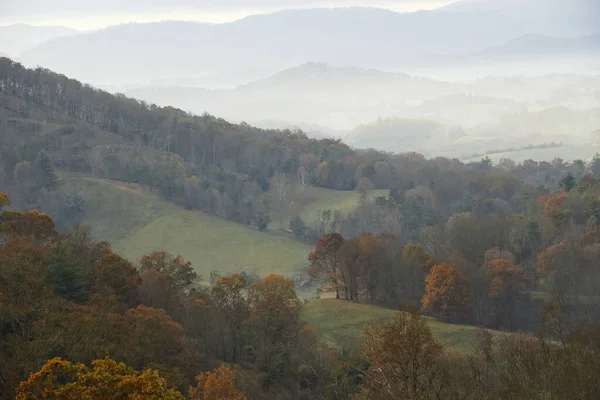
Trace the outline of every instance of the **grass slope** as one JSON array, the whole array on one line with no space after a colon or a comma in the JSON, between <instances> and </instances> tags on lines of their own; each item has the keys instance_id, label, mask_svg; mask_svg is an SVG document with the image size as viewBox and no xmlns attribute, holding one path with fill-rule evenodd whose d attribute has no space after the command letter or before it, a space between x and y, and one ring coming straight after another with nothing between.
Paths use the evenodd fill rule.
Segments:
<instances>
[{"instance_id":1,"label":"grass slope","mask_svg":"<svg viewBox=\"0 0 600 400\"><path fill-rule=\"evenodd\" d=\"M127 237L123 245L123 250L126 257L135 259L148 252L148 249L165 250L175 254L180 254L193 263L198 271L206 278L211 271L217 271L222 274L243 271L250 273L258 273L261 277L273 273L292 277L298 269L307 264L306 258L311 248L295 239L269 232L263 232L231 222L197 212L181 211L159 218Z\"/></svg>"},{"instance_id":2,"label":"grass slope","mask_svg":"<svg viewBox=\"0 0 600 400\"><path fill-rule=\"evenodd\" d=\"M397 311L389 309L366 304L359 304L347 301L332 299L321 299L308 301L303 307L301 314L302 319L316 331L328 345L339 347L349 347L362 338L364 329L371 324L390 322ZM457 351L468 353L472 351L473 336L476 328L472 326L444 323L428 317L429 325L435 338L441 342ZM502 334L497 331L497 335Z\"/></svg>"},{"instance_id":3,"label":"grass slope","mask_svg":"<svg viewBox=\"0 0 600 400\"><path fill-rule=\"evenodd\" d=\"M198 273L207 279L211 271L217 271L223 274L242 271L255 272L262 276L274 273L290 276L294 275L298 268L306 265L306 258L311 247L290 237L269 232L260 232L255 229L199 212L185 210L137 187L117 182L78 176L68 175L61 178L61 185L81 185L84 189L88 212L81 223L91 227L96 239L109 241L115 250L126 257L133 260L154 250L164 250L174 254L179 254L192 263Z\"/></svg>"},{"instance_id":4,"label":"grass slope","mask_svg":"<svg viewBox=\"0 0 600 400\"><path fill-rule=\"evenodd\" d=\"M306 189L303 200L295 202L298 208L296 212L305 222L310 228L317 222L322 211L329 210L333 212L337 210L345 214L352 212L357 208L359 199L359 191L346 191L334 190L311 186ZM371 190L368 194L369 199L373 199L378 196L388 196L389 190L384 190ZM275 219L269 224L270 229L277 229L279 222ZM285 221L289 221L288 217Z\"/></svg>"},{"instance_id":5,"label":"grass slope","mask_svg":"<svg viewBox=\"0 0 600 400\"><path fill-rule=\"evenodd\" d=\"M329 209L333 211L338 210L344 213L348 213L354 211L358 205L359 195L359 191L340 191L323 188L314 187L309 189L309 195L313 200L301 211L301 217L308 221L315 220L319 211L323 211ZM387 196L390 190L371 190L367 196L372 199L378 196Z\"/></svg>"},{"instance_id":6,"label":"grass slope","mask_svg":"<svg viewBox=\"0 0 600 400\"><path fill-rule=\"evenodd\" d=\"M600 147L589 144L583 144L577 145L563 146L554 148L536 149L526 149L517 151L489 154L488 157L495 163L504 158L512 160L519 163L529 159L536 161L551 161L559 156L566 161L573 161L578 159L587 160L594 157L595 154L600 152ZM465 162L480 161L486 155L465 160Z\"/></svg>"}]
</instances>

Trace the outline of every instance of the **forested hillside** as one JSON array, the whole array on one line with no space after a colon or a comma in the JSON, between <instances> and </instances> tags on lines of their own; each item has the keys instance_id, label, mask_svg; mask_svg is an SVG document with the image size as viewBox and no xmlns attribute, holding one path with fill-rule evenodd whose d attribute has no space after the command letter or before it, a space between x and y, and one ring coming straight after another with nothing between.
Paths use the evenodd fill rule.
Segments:
<instances>
[{"instance_id":1,"label":"forested hillside","mask_svg":"<svg viewBox=\"0 0 600 400\"><path fill-rule=\"evenodd\" d=\"M522 208L520 193L524 191L535 197L547 189L554 189L569 170L579 178L585 173L576 166L559 163L525 163L509 170L503 167L493 167L487 162L466 164L444 158L426 159L407 148L404 154L354 150L338 140L309 138L301 132L262 130L244 124L236 125L209 115L197 116L169 107L162 108L120 96L115 96L43 69L29 70L5 58L0 63L0 91L2 98L0 113L3 183L16 206L49 207L57 202L42 197L53 197L55 171L66 170L98 177L140 184L187 208L203 210L231 220L265 229L271 215L303 200L289 196L293 191L298 198L309 184L339 190L378 188L394 190L396 217L385 220L396 225L394 232L416 240L418 227L439 222L455 213L472 211L476 201L492 201L515 212ZM351 226L358 224L365 230L379 233L383 223L379 217L386 208L381 201L369 208L368 215L353 215L353 223L341 215L331 215L325 219L337 224L346 236L361 233ZM59 225L66 219L77 219L78 208L76 191L61 194L60 210L52 213ZM311 235L315 241L325 232L316 232Z\"/></svg>"},{"instance_id":2,"label":"forested hillside","mask_svg":"<svg viewBox=\"0 0 600 400\"><path fill-rule=\"evenodd\" d=\"M494 165L489 158L467 164L442 157L427 159L408 147L403 154L354 149L337 139L311 139L301 132L256 129L246 124L236 125L210 115L196 116L171 107L161 107L105 92L44 69L30 70L6 58L0 59L0 355L0 397L26 399L45 397L109 399L115 393L165 398L214 399L218 398L445 399L595 398L600 394L598 324L600 317L600 156L587 161L513 162L504 158ZM231 233L212 243L210 235L228 224L258 233L257 242L273 234L282 248L294 240L296 253L306 247L306 269L291 267L292 253L273 261L276 274L229 273L240 269L202 265L209 276L198 276L198 266L158 248L142 249L140 259L128 261L113 249L137 237L156 247L168 235L180 242L205 241L222 253L240 254L242 240ZM338 318L354 318L352 304L403 310L390 320L383 311L358 322L319 320L316 303L304 305L297 296L318 285L319 295L335 297L320 305L339 308ZM128 218L125 203L144 224L133 236L114 234L119 243L108 244L77 223L88 220L107 231L121 229L109 221ZM461 333L461 345L453 349L439 335L454 335L461 330L445 322L527 334L495 334L470 328ZM116 187L141 198L112 204L108 192ZM193 229L176 231L190 221L216 227L200 236ZM91 201L82 184L85 180L104 187ZM359 329L373 322L362 334L318 331L324 329ZM186 220L183 208L202 213ZM217 264L207 249L201 261ZM416 311L436 319L432 326ZM353 206L340 206L354 195ZM331 337L351 338L332 344ZM320 324L314 330L305 321Z\"/></svg>"}]
</instances>

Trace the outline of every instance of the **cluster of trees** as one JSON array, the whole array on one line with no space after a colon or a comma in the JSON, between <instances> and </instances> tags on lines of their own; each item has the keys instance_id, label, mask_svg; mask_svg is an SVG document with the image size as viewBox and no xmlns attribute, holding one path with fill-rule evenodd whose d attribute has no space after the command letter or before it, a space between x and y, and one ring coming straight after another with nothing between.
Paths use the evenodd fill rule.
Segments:
<instances>
[{"instance_id":1,"label":"cluster of trees","mask_svg":"<svg viewBox=\"0 0 600 400\"><path fill-rule=\"evenodd\" d=\"M584 176L578 181L570 174L560 181L560 190L535 198L523 197L523 212L516 214L509 210L492 212L484 210L456 214L445 220L419 228L419 244L407 243L404 238L383 230L378 233L365 232L348 240L335 231L321 236L309 258L311 277L323 282L322 290L335 292L337 298L395 306L406 304L421 308L423 312L447 321L466 323L498 329L535 331L548 299L556 297L565 300L573 313L594 321L600 320L600 272L598 266L600 243L599 213L600 182L591 176ZM394 201L392 195L378 202Z\"/></svg>"},{"instance_id":2,"label":"cluster of trees","mask_svg":"<svg viewBox=\"0 0 600 400\"><path fill-rule=\"evenodd\" d=\"M310 361L315 341L313 331L299 323L301 303L296 296L293 281L276 275L254 280L238 273L228 277L215 277L212 285L202 285L189 262L162 252L152 252L134 264L113 252L107 244L94 242L86 229L78 228L66 233L57 233L51 217L37 212L2 211L0 215L2 241L0 253L0 398L11 398L18 387L18 398L37 398L46 392L62 398L106 398L115 384L123 394L151 388L163 393L162 398L178 398L176 392L188 394L194 399L217 398L203 395L205 391L220 385L236 388L238 383L250 395L258 397L277 392L286 398L312 388L303 384L300 365ZM218 367L222 363L236 364L233 381L228 366L207 375L207 371ZM10 204L7 196L0 193L0 208ZM160 372L160 378L148 369Z\"/></svg>"},{"instance_id":3,"label":"cluster of trees","mask_svg":"<svg viewBox=\"0 0 600 400\"><path fill-rule=\"evenodd\" d=\"M424 278L432 258L418 245L399 246L395 236L388 234L374 235L367 233L346 241L339 233L325 234L316 244L314 252L309 254L309 273L312 278L323 282L322 290L336 292L336 298L391 305L412 304L420 300Z\"/></svg>"},{"instance_id":4,"label":"cluster of trees","mask_svg":"<svg viewBox=\"0 0 600 400\"><path fill-rule=\"evenodd\" d=\"M434 339L424 317L415 312L399 313L395 321L383 325L370 327L365 331L364 356L368 362L363 384L359 389L357 399L404 399L408 400L473 399L595 399L600 392L599 359L600 346L598 326L573 329L557 343L557 337L550 335L566 315L550 308L546 314L547 318L537 337L520 334L508 334L496 339L489 331L480 330L474 335L471 355L461 354L446 348Z\"/></svg>"},{"instance_id":5,"label":"cluster of trees","mask_svg":"<svg viewBox=\"0 0 600 400\"><path fill-rule=\"evenodd\" d=\"M487 331L480 331L472 354L457 353L434 341L425 318L416 312L400 312L395 322L367 328L363 344L352 351L330 349L320 343L312 329L300 322L300 304L290 280L276 275L254 279L238 273L227 277L212 276L210 285L202 285L189 262L162 252L153 252L133 264L114 253L106 243L93 243L87 230L79 228L59 235L50 216L36 212L3 211L0 215L2 241L0 253L0 397L25 399L45 397L78 398L113 398L116 392L124 398L207 399L283 398L448 399L578 398L593 399L600 390L597 315L580 313L577 303L593 310L598 298L594 259L589 257L600 232L593 217L580 236L572 236L572 225L564 226L567 199L584 183L539 201L555 232L570 232L574 241L562 241L540 251L535 259L540 285L552 299L539 313L538 337L514 334L495 339ZM392 304L419 304L424 311L443 319L472 323L477 310L493 319L483 325L519 328L517 312L529 309L532 285L506 249L494 248L483 254L482 286L474 285L464 268L469 259L455 255L455 263L441 263L420 245L401 245L393 234L363 234L350 241L335 233L324 236L309 256L312 276L319 277L341 298ZM0 208L10 205L8 196L0 194ZM564 280L580 273L579 280Z\"/></svg>"}]
</instances>

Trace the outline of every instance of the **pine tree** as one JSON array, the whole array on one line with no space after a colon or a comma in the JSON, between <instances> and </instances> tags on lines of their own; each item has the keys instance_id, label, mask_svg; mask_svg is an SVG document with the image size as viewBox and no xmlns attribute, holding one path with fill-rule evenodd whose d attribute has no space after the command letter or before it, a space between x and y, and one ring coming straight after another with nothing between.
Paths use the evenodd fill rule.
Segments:
<instances>
[{"instance_id":1,"label":"pine tree","mask_svg":"<svg viewBox=\"0 0 600 400\"><path fill-rule=\"evenodd\" d=\"M292 217L289 223L289 227L290 229L296 237L300 238L304 236L306 229L306 225L304 221L298 216L294 216L296 217Z\"/></svg>"},{"instance_id":2,"label":"pine tree","mask_svg":"<svg viewBox=\"0 0 600 400\"><path fill-rule=\"evenodd\" d=\"M569 172L560 182L560 184L561 188L567 192L569 192L575 187L577 183L575 177Z\"/></svg>"},{"instance_id":3,"label":"pine tree","mask_svg":"<svg viewBox=\"0 0 600 400\"><path fill-rule=\"evenodd\" d=\"M36 161L37 168L38 172L39 185L49 190L54 190L57 186L57 177L53 167L52 162L48 154L44 149L38 155Z\"/></svg>"},{"instance_id":4,"label":"pine tree","mask_svg":"<svg viewBox=\"0 0 600 400\"><path fill-rule=\"evenodd\" d=\"M85 303L89 298L91 293L89 287L89 280L84 271L71 260L65 249L55 249L52 262L48 267L46 271L47 279L54 287L56 294L71 301L79 303Z\"/></svg>"}]
</instances>

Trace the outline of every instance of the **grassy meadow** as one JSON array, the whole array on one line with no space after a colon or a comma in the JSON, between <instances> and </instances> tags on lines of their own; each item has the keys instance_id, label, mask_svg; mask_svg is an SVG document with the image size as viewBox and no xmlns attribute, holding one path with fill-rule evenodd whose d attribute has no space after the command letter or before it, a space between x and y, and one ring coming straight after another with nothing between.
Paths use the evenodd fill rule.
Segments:
<instances>
[{"instance_id":1,"label":"grassy meadow","mask_svg":"<svg viewBox=\"0 0 600 400\"><path fill-rule=\"evenodd\" d=\"M62 185L79 185L83 186L88 210L81 224L90 226L96 239L108 241L115 250L132 261L154 250L162 250L181 255L192 263L198 273L207 278L212 270L224 274L243 271L250 273L255 272L262 276L275 273L293 277L299 267L305 266L311 247L287 235L269 231L264 232L197 211L189 211L166 201L138 187L119 182L76 176L68 176L61 179Z\"/></svg>"},{"instance_id":2,"label":"grassy meadow","mask_svg":"<svg viewBox=\"0 0 600 400\"><path fill-rule=\"evenodd\" d=\"M293 202L290 212L290 216L293 214L300 216L305 222L307 226L312 227L318 220L321 212L327 210L333 211L337 210L345 214L349 213L354 211L358 205L359 195L359 191L341 191L315 187L308 187L302 196L295 195L299 199ZM370 190L367 196L372 199L378 196L388 196L389 190ZM273 218L268 228L275 230L279 225L277 218ZM286 229L288 220L289 222L290 217L286 217Z\"/></svg>"},{"instance_id":3,"label":"grassy meadow","mask_svg":"<svg viewBox=\"0 0 600 400\"><path fill-rule=\"evenodd\" d=\"M345 347L353 345L361 339L365 328L370 325L392 321L397 311L368 304L358 304L353 302L328 298L308 301L302 308L301 316L304 322L312 327L325 343L334 347ZM473 339L476 328L468 325L459 325L441 322L432 318L428 318L429 325L435 338L445 345L457 351L468 353L472 352ZM495 335L501 335L498 331Z\"/></svg>"},{"instance_id":4,"label":"grassy meadow","mask_svg":"<svg viewBox=\"0 0 600 400\"><path fill-rule=\"evenodd\" d=\"M589 144L583 144L579 145L570 145L553 148L533 149L526 149L515 151L497 153L486 155L495 163L504 158L512 160L519 163L529 159L536 161L550 161L556 158L561 158L567 161L572 161L580 159L585 161L594 157L596 153L600 153L600 147ZM486 156L482 156L464 160L465 162L478 161Z\"/></svg>"}]
</instances>

